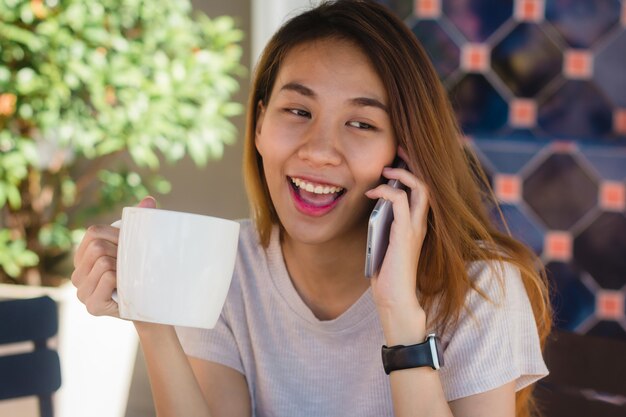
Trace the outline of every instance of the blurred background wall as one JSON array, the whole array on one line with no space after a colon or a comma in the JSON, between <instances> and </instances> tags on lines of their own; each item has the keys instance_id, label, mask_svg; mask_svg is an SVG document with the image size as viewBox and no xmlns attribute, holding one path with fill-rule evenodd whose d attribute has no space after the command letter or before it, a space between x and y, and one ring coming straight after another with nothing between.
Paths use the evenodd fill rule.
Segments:
<instances>
[{"instance_id":1,"label":"blurred background wall","mask_svg":"<svg viewBox=\"0 0 626 417\"><path fill-rule=\"evenodd\" d=\"M547 416L626 416L626 383L609 383L623 379L626 345L626 3L622 0L380 0L398 14L422 43L432 59L447 90L469 145L475 150L489 178L511 232L535 251L545 264L552 289L552 302L555 312L555 329L544 354L552 375L539 383Z\"/></svg>"},{"instance_id":2,"label":"blurred background wall","mask_svg":"<svg viewBox=\"0 0 626 417\"><path fill-rule=\"evenodd\" d=\"M624 311L626 266L626 8L621 0L417 0L413 1L383 1L398 13L422 42L432 59L449 94L467 141L476 151L488 175L512 232L534 250L546 264L554 287L557 327L574 332L626 339L626 319Z\"/></svg>"}]
</instances>

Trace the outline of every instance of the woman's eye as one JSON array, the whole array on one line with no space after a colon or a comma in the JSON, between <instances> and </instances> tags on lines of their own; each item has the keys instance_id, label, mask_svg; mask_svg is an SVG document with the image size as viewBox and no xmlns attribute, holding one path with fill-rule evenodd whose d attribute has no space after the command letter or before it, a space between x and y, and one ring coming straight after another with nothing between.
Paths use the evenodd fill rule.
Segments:
<instances>
[{"instance_id":1,"label":"woman's eye","mask_svg":"<svg viewBox=\"0 0 626 417\"><path fill-rule=\"evenodd\" d=\"M375 130L375 127L372 125L367 123L356 121L350 121L352 122L348 122L348 125L355 128L363 130Z\"/></svg>"},{"instance_id":2,"label":"woman's eye","mask_svg":"<svg viewBox=\"0 0 626 417\"><path fill-rule=\"evenodd\" d=\"M297 116L310 118L310 113L307 111L299 109L287 109L289 112Z\"/></svg>"}]
</instances>

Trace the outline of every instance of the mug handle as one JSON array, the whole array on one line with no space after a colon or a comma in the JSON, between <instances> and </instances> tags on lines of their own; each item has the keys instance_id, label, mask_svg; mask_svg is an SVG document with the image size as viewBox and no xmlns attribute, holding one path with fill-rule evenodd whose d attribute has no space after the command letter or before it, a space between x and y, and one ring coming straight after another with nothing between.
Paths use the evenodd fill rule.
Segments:
<instances>
[{"instance_id":1,"label":"mug handle","mask_svg":"<svg viewBox=\"0 0 626 417\"><path fill-rule=\"evenodd\" d=\"M118 297L117 289L115 289L112 294L111 297L113 300L115 302L119 304ZM121 219L112 223L111 226L119 229L121 227L122 221Z\"/></svg>"}]
</instances>

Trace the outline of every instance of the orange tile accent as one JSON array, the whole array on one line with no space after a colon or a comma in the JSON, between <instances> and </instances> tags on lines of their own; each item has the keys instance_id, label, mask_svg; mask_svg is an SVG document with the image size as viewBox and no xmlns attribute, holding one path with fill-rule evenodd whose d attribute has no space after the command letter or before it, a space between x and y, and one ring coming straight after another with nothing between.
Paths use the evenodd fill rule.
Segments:
<instances>
[{"instance_id":1,"label":"orange tile accent","mask_svg":"<svg viewBox=\"0 0 626 417\"><path fill-rule=\"evenodd\" d=\"M521 201L522 189L522 182L519 176L507 174L496 174L494 177L494 191L497 197L501 202L510 203L517 203Z\"/></svg>"},{"instance_id":2,"label":"orange tile accent","mask_svg":"<svg viewBox=\"0 0 626 417\"><path fill-rule=\"evenodd\" d=\"M601 319L610 320L618 320L624 318L625 314L624 310L625 304L625 296L621 291L607 290L598 290L596 294L596 316Z\"/></svg>"},{"instance_id":3,"label":"orange tile accent","mask_svg":"<svg viewBox=\"0 0 626 417\"><path fill-rule=\"evenodd\" d=\"M544 240L544 256L550 260L554 260L566 262L572 259L572 238L569 232L551 231L546 234Z\"/></svg>"},{"instance_id":4,"label":"orange tile accent","mask_svg":"<svg viewBox=\"0 0 626 417\"><path fill-rule=\"evenodd\" d=\"M592 53L586 50L573 50L571 49L564 52L563 72L566 78L573 79L588 79L592 77L593 71L593 57Z\"/></svg>"},{"instance_id":5,"label":"orange tile accent","mask_svg":"<svg viewBox=\"0 0 626 417\"><path fill-rule=\"evenodd\" d=\"M426 18L435 19L440 17L442 13L441 0L415 0L415 15L420 18Z\"/></svg>"},{"instance_id":6,"label":"orange tile accent","mask_svg":"<svg viewBox=\"0 0 626 417\"><path fill-rule=\"evenodd\" d=\"M490 62L489 49L487 45L478 43L468 43L462 47L461 66L464 70L474 72L485 72L489 70Z\"/></svg>"},{"instance_id":7,"label":"orange tile accent","mask_svg":"<svg viewBox=\"0 0 626 417\"><path fill-rule=\"evenodd\" d=\"M576 151L577 150L577 146L575 142L564 140L559 140L552 142L551 147L554 153L572 153Z\"/></svg>"},{"instance_id":8,"label":"orange tile accent","mask_svg":"<svg viewBox=\"0 0 626 417\"><path fill-rule=\"evenodd\" d=\"M613 119L613 129L616 133L621 134L626 134L626 108L619 108L614 110Z\"/></svg>"},{"instance_id":9,"label":"orange tile accent","mask_svg":"<svg viewBox=\"0 0 626 417\"><path fill-rule=\"evenodd\" d=\"M514 12L514 16L516 20L526 22L540 22L544 20L545 12L545 0L517 0L515 3Z\"/></svg>"},{"instance_id":10,"label":"orange tile accent","mask_svg":"<svg viewBox=\"0 0 626 417\"><path fill-rule=\"evenodd\" d=\"M616 211L620 212L626 209L626 185L620 182L606 181L600 184L599 204L601 208L610 211Z\"/></svg>"},{"instance_id":11,"label":"orange tile accent","mask_svg":"<svg viewBox=\"0 0 626 417\"><path fill-rule=\"evenodd\" d=\"M515 99L510 102L509 122L514 127L527 128L536 126L537 108L535 101L531 99Z\"/></svg>"}]
</instances>

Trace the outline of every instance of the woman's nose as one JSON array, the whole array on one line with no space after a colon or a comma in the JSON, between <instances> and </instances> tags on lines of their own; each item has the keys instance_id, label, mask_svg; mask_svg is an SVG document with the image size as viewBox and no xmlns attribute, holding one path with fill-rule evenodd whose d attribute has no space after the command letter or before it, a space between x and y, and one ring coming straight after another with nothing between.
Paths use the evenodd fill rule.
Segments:
<instances>
[{"instance_id":1,"label":"woman's nose","mask_svg":"<svg viewBox=\"0 0 626 417\"><path fill-rule=\"evenodd\" d=\"M307 131L298 152L298 156L312 165L322 166L325 165L336 165L341 162L340 143L340 133L332 127L332 123L318 120L313 122Z\"/></svg>"}]
</instances>

